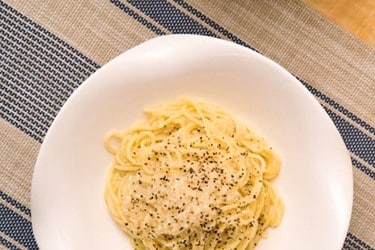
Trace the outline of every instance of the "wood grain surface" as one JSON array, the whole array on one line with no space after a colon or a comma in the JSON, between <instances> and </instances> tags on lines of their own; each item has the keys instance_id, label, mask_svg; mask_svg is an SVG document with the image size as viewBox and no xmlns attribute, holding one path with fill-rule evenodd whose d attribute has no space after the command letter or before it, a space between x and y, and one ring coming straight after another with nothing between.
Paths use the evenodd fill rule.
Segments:
<instances>
[{"instance_id":1,"label":"wood grain surface","mask_svg":"<svg viewBox=\"0 0 375 250\"><path fill-rule=\"evenodd\" d=\"M345 29L351 32L363 41L371 45L371 46L375 46L375 0L301 0L321 13L328 18L344 28Z\"/></svg>"}]
</instances>

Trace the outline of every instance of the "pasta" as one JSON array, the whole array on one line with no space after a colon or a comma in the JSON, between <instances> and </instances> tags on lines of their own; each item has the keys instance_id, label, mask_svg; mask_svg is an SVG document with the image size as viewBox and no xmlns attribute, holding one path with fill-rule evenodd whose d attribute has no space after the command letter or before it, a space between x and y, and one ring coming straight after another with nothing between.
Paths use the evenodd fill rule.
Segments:
<instances>
[{"instance_id":1,"label":"pasta","mask_svg":"<svg viewBox=\"0 0 375 250\"><path fill-rule=\"evenodd\" d=\"M256 135L243 124L234 120L230 115L214 105L203 101L192 101L188 99L179 99L173 102L145 110L148 119L130 130L109 132L104 141L105 149L114 156L105 191L105 199L112 216L122 230L130 236L135 249L253 249L261 238L265 236L267 228L278 226L283 216L284 206L279 194L274 190L270 181L278 175L281 163L279 158L263 139Z\"/></svg>"}]
</instances>

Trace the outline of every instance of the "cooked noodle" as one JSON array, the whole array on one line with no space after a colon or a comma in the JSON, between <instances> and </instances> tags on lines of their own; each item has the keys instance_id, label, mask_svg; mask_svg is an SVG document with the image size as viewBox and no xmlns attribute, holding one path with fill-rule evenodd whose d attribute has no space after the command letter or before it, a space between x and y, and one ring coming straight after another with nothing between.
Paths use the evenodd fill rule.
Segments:
<instances>
[{"instance_id":1,"label":"cooked noodle","mask_svg":"<svg viewBox=\"0 0 375 250\"><path fill-rule=\"evenodd\" d=\"M217 107L209 103L184 99L145 110L148 116L146 121L131 129L123 132L113 131L106 136L104 146L114 157L105 192L105 200L113 217L118 224L131 238L136 249L253 249L268 228L279 226L285 208L280 197L269 182L279 174L280 160L264 140L256 135L248 128Z\"/></svg>"}]
</instances>

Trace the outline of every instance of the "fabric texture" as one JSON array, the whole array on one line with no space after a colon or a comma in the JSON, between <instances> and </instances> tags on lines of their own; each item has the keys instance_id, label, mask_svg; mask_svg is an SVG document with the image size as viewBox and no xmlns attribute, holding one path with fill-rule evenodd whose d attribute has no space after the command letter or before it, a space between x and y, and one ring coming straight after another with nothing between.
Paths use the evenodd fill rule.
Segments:
<instances>
[{"instance_id":1,"label":"fabric texture","mask_svg":"<svg viewBox=\"0 0 375 250\"><path fill-rule=\"evenodd\" d=\"M354 199L351 223L343 249L375 249L375 54L375 50L341 29L299 1L279 1L243 0L229 1L215 0L205 1L193 0L145 1L127 0L58 1L50 0L0 0L0 249L38 249L31 226L30 196L32 173L38 152L49 127L63 104L80 84L104 64L124 51L155 36L185 33L212 36L231 41L253 49L277 62L297 77L316 98L328 113L342 136L352 159L354 184Z\"/></svg>"}]
</instances>

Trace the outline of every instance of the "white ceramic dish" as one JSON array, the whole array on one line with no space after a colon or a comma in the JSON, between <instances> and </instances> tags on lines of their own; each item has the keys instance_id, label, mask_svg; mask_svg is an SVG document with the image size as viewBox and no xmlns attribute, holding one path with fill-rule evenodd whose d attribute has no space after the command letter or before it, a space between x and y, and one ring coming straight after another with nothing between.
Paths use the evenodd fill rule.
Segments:
<instances>
[{"instance_id":1,"label":"white ceramic dish","mask_svg":"<svg viewBox=\"0 0 375 250\"><path fill-rule=\"evenodd\" d=\"M339 133L323 109L309 92L290 74L279 65L251 50L223 40L193 35L172 35L152 39L122 54L100 69L77 89L62 108L48 132L42 146L36 163L32 186L32 219L35 236L41 249L131 249L128 240L112 220L104 202L103 191L111 159L101 144L106 132L115 128L122 129L142 118L143 107L182 96L199 97L221 105L241 119L267 140L281 156L283 163L281 172L275 183L285 202L286 210L282 223L278 228L270 231L268 238L261 242L256 250L278 249L283 250L318 249L337 250L341 249L349 224L352 204L352 172L350 159Z\"/></svg>"}]
</instances>

